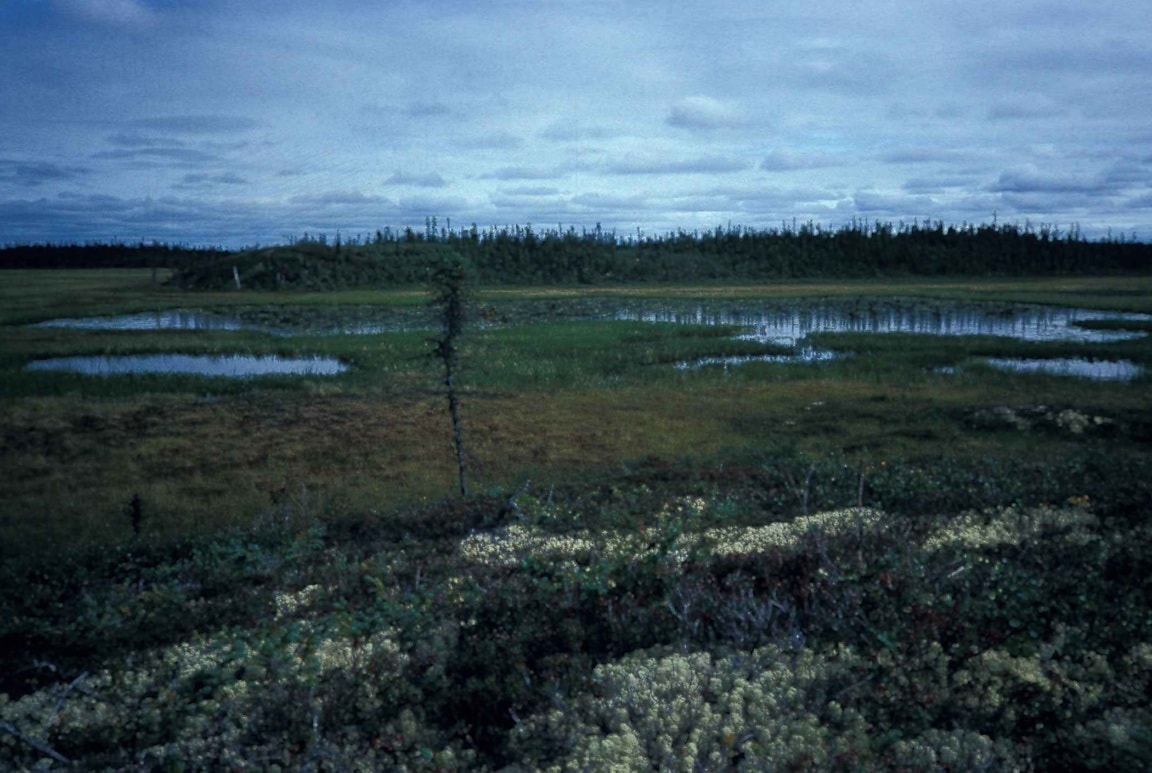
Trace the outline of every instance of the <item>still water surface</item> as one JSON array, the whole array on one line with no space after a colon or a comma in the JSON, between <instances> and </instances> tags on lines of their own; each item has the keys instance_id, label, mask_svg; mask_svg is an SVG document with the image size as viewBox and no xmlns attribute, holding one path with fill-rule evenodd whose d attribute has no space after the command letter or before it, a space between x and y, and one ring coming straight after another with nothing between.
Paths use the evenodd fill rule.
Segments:
<instances>
[{"instance_id":1,"label":"still water surface","mask_svg":"<svg viewBox=\"0 0 1152 773\"><path fill-rule=\"evenodd\" d=\"M1135 339L1148 334L1140 330L1096 330L1080 325L1101 320L1149 323L1152 315L1030 305L958 303L909 299L868 299L741 301L667 301L586 297L497 303L475 309L474 322L481 329L551 321L614 320L741 327L740 338L797 348L794 354L707 358L677 365L682 369L737 365L747 362L818 362L836 357L832 352L803 347L800 342L810 333L910 333L941 336L986 335L1029 341L1107 342ZM301 334L360 335L434 327L432 311L426 307L399 308L352 306L277 308L275 319L268 319L267 310L242 310L233 316L201 311L165 311L117 316L47 320L35 326L104 330L153 330L256 331L279 335ZM38 361L28 366L35 370L65 370L95 374L132 373L184 373L225 376L276 374L324 375L342 372L346 367L336 360L240 356L149 355L126 357L72 357ZM1062 360L992 360L993 366L1020 371L1038 371L1109 380L1131 380L1143 370L1130 362L1066 359Z\"/></svg>"},{"instance_id":2,"label":"still water surface","mask_svg":"<svg viewBox=\"0 0 1152 773\"><path fill-rule=\"evenodd\" d=\"M125 315L102 317L64 318L54 319L36 323L30 327L84 329L113 331L184 330L232 331L261 329L238 319L200 311L158 311Z\"/></svg>"},{"instance_id":3,"label":"still water surface","mask_svg":"<svg viewBox=\"0 0 1152 773\"><path fill-rule=\"evenodd\" d=\"M1146 333L1132 330L1090 330L1078 324L1098 320L1152 321L1152 315L1024 305L931 302L906 299L814 301L692 301L678 302L589 298L497 303L481 308L474 321L478 327L496 327L546 321L613 320L740 326L745 328L744 338L792 346L812 332L915 333L934 335L993 335L1032 341L1108 342L1138 338ZM172 311L128 315L48 320L36 326L110 330L249 330L286 335L304 334L354 335L429 328L436 322L427 307L295 308L273 321L252 313L230 316L199 311Z\"/></svg>"},{"instance_id":4,"label":"still water surface","mask_svg":"<svg viewBox=\"0 0 1152 773\"><path fill-rule=\"evenodd\" d=\"M616 313L615 319L692 324L735 325L747 328L742 338L793 346L806 335L817 332L846 333L913 333L944 336L985 335L1007 337L1029 341L1111 342L1142 337L1146 333L1129 330L1095 330L1079 327L1079 323L1098 320L1150 321L1152 315L1115 313L1079 309L1032 306L884 302L873 304L801 304L790 307L733 308L722 310L701 303L694 308L654 310L623 309Z\"/></svg>"},{"instance_id":5,"label":"still water surface","mask_svg":"<svg viewBox=\"0 0 1152 773\"><path fill-rule=\"evenodd\" d=\"M1128 360L1111 361L1076 358L1027 359L1002 358L989 358L984 361L997 368L1022 373L1040 373L1069 376L1107 381L1129 381L1142 374L1143 369Z\"/></svg>"},{"instance_id":6,"label":"still water surface","mask_svg":"<svg viewBox=\"0 0 1152 773\"><path fill-rule=\"evenodd\" d=\"M217 355L149 354L145 355L61 357L34 361L26 366L28 370L74 372L89 375L148 374L177 374L231 377L250 377L264 375L335 375L346 370L347 366L333 358L314 357L308 358L288 358L271 355Z\"/></svg>"}]
</instances>

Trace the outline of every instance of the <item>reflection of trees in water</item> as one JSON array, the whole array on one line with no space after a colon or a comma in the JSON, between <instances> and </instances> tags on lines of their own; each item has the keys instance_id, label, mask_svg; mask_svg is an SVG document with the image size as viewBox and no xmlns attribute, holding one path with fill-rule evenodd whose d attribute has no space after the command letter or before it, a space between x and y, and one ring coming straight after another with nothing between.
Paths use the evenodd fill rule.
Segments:
<instances>
[{"instance_id":1,"label":"reflection of trees in water","mask_svg":"<svg viewBox=\"0 0 1152 773\"><path fill-rule=\"evenodd\" d=\"M856 307L830 305L714 311L702 304L692 308L634 308L618 310L614 319L689 324L733 325L748 328L747 338L791 345L808 334L816 332L873 333L911 333L935 335L981 335L1000 336L1032 341L1063 340L1104 342L1137 337L1143 334L1124 331L1103 331L1082 329L1074 324L1079 321L1101 319L1148 318L1147 315L1126 315L1078 309L1059 309L1044 307L982 307L969 305L949 305L905 307L889 304L881 306Z\"/></svg>"},{"instance_id":2,"label":"reflection of trees in water","mask_svg":"<svg viewBox=\"0 0 1152 773\"><path fill-rule=\"evenodd\" d=\"M1129 381L1142 374L1142 369L1131 361L1123 360L1117 361L1091 360L1079 358L1026 359L1011 358L987 358L986 362L996 368L1023 373L1039 373L1087 378L1095 380L1118 381Z\"/></svg>"},{"instance_id":3,"label":"reflection of trees in water","mask_svg":"<svg viewBox=\"0 0 1152 773\"><path fill-rule=\"evenodd\" d=\"M141 355L76 356L38 360L28 364L28 370L73 372L90 375L141 374L180 374L206 376L241 377L264 375L333 375L344 371L347 367L333 357L310 357L290 358L271 355L217 355L149 354Z\"/></svg>"},{"instance_id":4,"label":"reflection of trees in water","mask_svg":"<svg viewBox=\"0 0 1152 773\"><path fill-rule=\"evenodd\" d=\"M37 323L37 327L55 327L81 329L116 330L239 330L247 327L238 320L202 312L190 311L156 311L118 316L58 319Z\"/></svg>"},{"instance_id":5,"label":"reflection of trees in water","mask_svg":"<svg viewBox=\"0 0 1152 773\"><path fill-rule=\"evenodd\" d=\"M725 325L750 328L749 338L790 345L811 332L889 333L900 332L939 335L993 335L1033 341L1049 340L1103 342L1141 337L1142 333L1118 330L1092 330L1076 327L1075 322L1113 319L1152 320L1152 316L1066 308L886 301L830 303L779 302L775 303L620 301L593 297L542 301L506 301L482 308L478 326L483 328L546 321L608 319L686 324ZM240 310L236 318L199 311L166 311L107 317L48 320L38 326L117 330L183 329L190 330L255 330L274 333L366 334L428 328L434 325L425 308L399 308L364 306L318 307L276 307Z\"/></svg>"}]
</instances>

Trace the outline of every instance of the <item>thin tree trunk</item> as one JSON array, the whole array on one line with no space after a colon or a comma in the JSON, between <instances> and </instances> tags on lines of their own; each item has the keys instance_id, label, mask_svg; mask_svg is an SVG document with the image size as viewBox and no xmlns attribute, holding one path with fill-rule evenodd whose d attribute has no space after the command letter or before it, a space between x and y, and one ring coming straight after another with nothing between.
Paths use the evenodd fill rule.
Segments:
<instances>
[{"instance_id":1,"label":"thin tree trunk","mask_svg":"<svg viewBox=\"0 0 1152 773\"><path fill-rule=\"evenodd\" d=\"M453 427L453 433L458 467L460 492L462 497L467 498L468 494L466 470L463 447L461 422L460 422L458 401L454 386L452 365L446 362L446 373L445 384L447 391L449 410Z\"/></svg>"}]
</instances>

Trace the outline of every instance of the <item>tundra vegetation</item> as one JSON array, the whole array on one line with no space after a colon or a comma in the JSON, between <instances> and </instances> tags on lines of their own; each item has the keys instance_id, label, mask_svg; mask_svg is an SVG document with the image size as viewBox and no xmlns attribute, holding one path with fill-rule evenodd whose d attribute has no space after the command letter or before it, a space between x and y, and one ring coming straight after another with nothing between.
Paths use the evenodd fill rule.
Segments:
<instances>
[{"instance_id":1,"label":"tundra vegetation","mask_svg":"<svg viewBox=\"0 0 1152 773\"><path fill-rule=\"evenodd\" d=\"M500 269L482 252L489 237L428 223L425 232L300 243L240 253L150 249L148 261L117 269L71 257L68 270L7 268L0 296L0 768L113 769L451 769L1146 770L1152 763L1152 411L1148 335L1106 340L1026 341L983 335L816 333L803 343L840 355L820 362L750 361L735 367L676 368L699 358L782 353L781 345L737 338L737 327L614 320L608 311L622 303L827 300L851 304L1029 303L1152 314L1149 246L1008 228L863 227L830 233L804 227L760 234L734 230L650 240L522 229L507 238L532 259ZM338 376L231 379L159 374L98 377L24 369L39 357L160 352L334 356L350 367ZM444 411L444 361L428 357L429 334L439 330L426 282L450 249L476 268L469 327L451 341L461 443ZM200 309L253 322L249 330L125 330L32 326L34 322L168 309ZM997 370L982 363L987 357L1123 359L1144 369L1133 380L1112 382ZM841 249L846 263L807 273L775 268L728 241ZM697 257L666 274L629 275L622 267L680 245ZM973 252L972 263L928 270L904 256L937 239L939 256ZM1001 255L1066 255L973 279ZM371 250L403 256L404 276L371 273ZM1152 323L1133 318L1091 324L1148 334ZM469 495L452 494L466 463ZM686 277L686 265L731 267ZM368 333L330 333L368 319ZM627 254L606 273L598 255Z\"/></svg>"}]
</instances>

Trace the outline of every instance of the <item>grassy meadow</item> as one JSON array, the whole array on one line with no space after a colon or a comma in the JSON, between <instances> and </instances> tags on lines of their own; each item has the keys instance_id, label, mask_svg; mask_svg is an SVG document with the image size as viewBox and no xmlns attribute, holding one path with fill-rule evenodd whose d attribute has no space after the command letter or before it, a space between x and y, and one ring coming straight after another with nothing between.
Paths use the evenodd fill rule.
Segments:
<instances>
[{"instance_id":1,"label":"grassy meadow","mask_svg":"<svg viewBox=\"0 0 1152 773\"><path fill-rule=\"evenodd\" d=\"M1152 277L1114 277L477 288L463 340L459 388L471 497L453 497L456 465L444 395L428 343L434 323L422 287L320 291L179 291L144 269L4 271L0 313L0 767L75 766L91 769L603 769L610 761L627 769L1145 769L1152 761L1152 524L1152 345L1147 337L1113 342L1030 342L992 336L818 333L805 342L841 356L821 362L750 362L732 367L676 367L703 357L777 355L781 347L735 338L737 327L572 319L560 312L637 301L785 299L1018 303L1152 313ZM171 375L88 376L23 370L34 358L155 353L329 355L349 366L341 375L234 379ZM247 331L99 330L27 326L40 320L161 310L208 309L263 324L387 316L418 327L357 335ZM1124 359L1146 369L1128 383L1006 372L981 364L984 357ZM1145 320L1123 326L1152 333Z\"/></svg>"}]
</instances>

